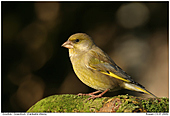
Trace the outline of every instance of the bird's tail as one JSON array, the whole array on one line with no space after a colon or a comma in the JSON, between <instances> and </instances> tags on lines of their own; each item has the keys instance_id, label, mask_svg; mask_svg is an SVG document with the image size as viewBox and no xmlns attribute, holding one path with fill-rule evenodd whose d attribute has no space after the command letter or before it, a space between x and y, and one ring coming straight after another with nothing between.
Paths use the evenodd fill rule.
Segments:
<instances>
[{"instance_id":1,"label":"bird's tail","mask_svg":"<svg viewBox=\"0 0 170 116\"><path fill-rule=\"evenodd\" d=\"M128 89L129 90L142 92L150 95L156 97L156 96L147 90L143 87L130 83L126 83L124 84L125 86L124 85L125 89Z\"/></svg>"}]
</instances>

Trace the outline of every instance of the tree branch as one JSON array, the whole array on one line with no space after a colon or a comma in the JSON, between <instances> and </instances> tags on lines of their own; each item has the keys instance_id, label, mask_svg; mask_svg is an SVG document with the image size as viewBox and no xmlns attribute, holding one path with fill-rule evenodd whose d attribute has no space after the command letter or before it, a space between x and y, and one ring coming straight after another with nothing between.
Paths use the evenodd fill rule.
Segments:
<instances>
[{"instance_id":1,"label":"tree branch","mask_svg":"<svg viewBox=\"0 0 170 116\"><path fill-rule=\"evenodd\" d=\"M126 95L120 95L113 97L107 97L97 98L93 100L88 100L86 99L90 96L80 96L69 94L65 94L61 95L56 95L50 96L41 100L31 107L27 112L169 112L169 99L167 98L145 98L137 97Z\"/></svg>"}]
</instances>

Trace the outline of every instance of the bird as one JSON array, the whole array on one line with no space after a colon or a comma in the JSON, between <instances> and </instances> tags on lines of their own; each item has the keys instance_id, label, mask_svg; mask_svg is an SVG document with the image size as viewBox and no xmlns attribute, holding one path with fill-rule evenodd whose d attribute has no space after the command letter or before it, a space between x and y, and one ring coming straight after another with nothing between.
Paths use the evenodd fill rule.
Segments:
<instances>
[{"instance_id":1,"label":"bird","mask_svg":"<svg viewBox=\"0 0 170 116\"><path fill-rule=\"evenodd\" d=\"M62 47L68 48L69 52L69 56L72 64L73 69L78 78L85 84L90 87L98 91L86 94L80 93L77 95L87 95L91 96L88 99L88 100L97 98L101 97L107 92L111 92L123 89L145 93L150 95L154 97L156 97L156 96L147 90L146 91L145 87L138 83L133 80L131 76L130 76L117 65L105 52L96 45L91 37L85 33L75 33L69 37L67 41L62 44ZM101 93L97 95L96 96L97 93Z\"/></svg>"}]
</instances>

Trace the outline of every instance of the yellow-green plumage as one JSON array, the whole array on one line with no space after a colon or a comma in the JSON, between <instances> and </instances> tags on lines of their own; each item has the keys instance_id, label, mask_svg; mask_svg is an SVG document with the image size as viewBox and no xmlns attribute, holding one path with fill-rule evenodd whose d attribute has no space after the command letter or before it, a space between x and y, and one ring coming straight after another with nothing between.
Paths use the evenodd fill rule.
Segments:
<instances>
[{"instance_id":1,"label":"yellow-green plumage","mask_svg":"<svg viewBox=\"0 0 170 116\"><path fill-rule=\"evenodd\" d=\"M69 39L61 46L63 46L69 49L69 54L73 68L76 74L81 81L87 85L97 90L103 91L107 90L111 91L115 91L121 89L126 89L143 92L151 95L155 96L148 91L141 85L137 83L119 67L118 67L110 57L98 47L94 44L93 40L86 34L82 33L78 33L69 37Z\"/></svg>"}]
</instances>

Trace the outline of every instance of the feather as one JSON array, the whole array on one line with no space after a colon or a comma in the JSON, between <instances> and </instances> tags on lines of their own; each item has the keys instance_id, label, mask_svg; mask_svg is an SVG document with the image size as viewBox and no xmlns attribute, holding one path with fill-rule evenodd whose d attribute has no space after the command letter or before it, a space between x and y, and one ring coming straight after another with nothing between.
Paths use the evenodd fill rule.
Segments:
<instances>
[{"instance_id":1,"label":"feather","mask_svg":"<svg viewBox=\"0 0 170 116\"><path fill-rule=\"evenodd\" d=\"M94 70L96 70L102 73L103 74L116 78L125 82L132 83L134 83L134 80L126 73L119 67L115 64L113 60L106 55L108 54L105 54L102 50L98 49L96 51L96 47L94 52L93 48L91 51L90 51L88 56L90 56L88 60L88 64L87 67L89 67ZM98 51L100 52L97 52Z\"/></svg>"}]
</instances>

